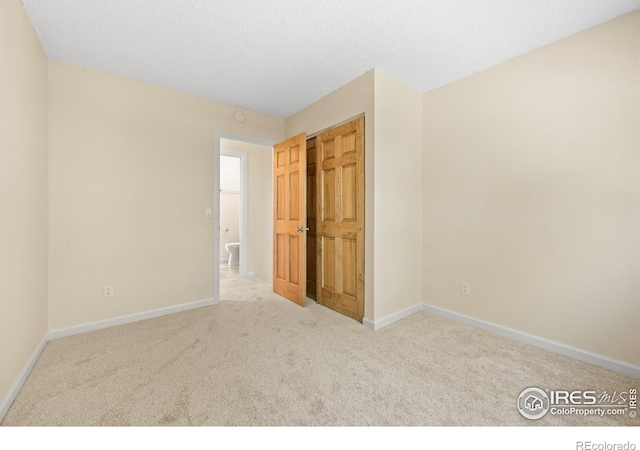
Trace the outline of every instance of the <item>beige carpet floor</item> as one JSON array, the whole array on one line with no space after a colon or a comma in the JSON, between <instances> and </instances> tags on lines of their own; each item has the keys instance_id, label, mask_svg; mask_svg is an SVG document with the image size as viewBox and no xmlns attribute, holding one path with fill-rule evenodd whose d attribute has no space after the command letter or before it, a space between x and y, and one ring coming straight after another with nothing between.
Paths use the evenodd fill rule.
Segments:
<instances>
[{"instance_id":1,"label":"beige carpet floor","mask_svg":"<svg viewBox=\"0 0 640 450\"><path fill-rule=\"evenodd\" d=\"M376 332L315 303L303 309L269 292L267 284L255 279L242 279L227 270L223 275L223 299L219 305L50 341L1 425L436 425L639 425L638 419L615 417L547 416L535 422L521 417L516 408L517 395L526 387L610 390L625 391L632 387L640 388L640 381L431 314L420 312Z\"/></svg>"}]
</instances>

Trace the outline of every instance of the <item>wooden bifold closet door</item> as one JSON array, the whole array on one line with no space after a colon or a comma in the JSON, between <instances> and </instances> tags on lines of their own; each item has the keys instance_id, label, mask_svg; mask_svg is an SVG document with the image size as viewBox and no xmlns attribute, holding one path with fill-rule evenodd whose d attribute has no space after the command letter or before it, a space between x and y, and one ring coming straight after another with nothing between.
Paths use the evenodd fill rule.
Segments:
<instances>
[{"instance_id":1,"label":"wooden bifold closet door","mask_svg":"<svg viewBox=\"0 0 640 450\"><path fill-rule=\"evenodd\" d=\"M307 207L307 178L306 173L307 167L306 134L303 133L274 146L274 214L273 271L273 288L274 292L302 306L306 305L306 239Z\"/></svg>"},{"instance_id":2,"label":"wooden bifold closet door","mask_svg":"<svg viewBox=\"0 0 640 450\"><path fill-rule=\"evenodd\" d=\"M274 292L304 307L307 292L321 304L361 322L364 311L364 116L322 133L306 142L304 133L274 146L274 257L273 284Z\"/></svg>"},{"instance_id":3,"label":"wooden bifold closet door","mask_svg":"<svg viewBox=\"0 0 640 450\"><path fill-rule=\"evenodd\" d=\"M319 303L361 322L364 314L364 118L360 118L318 135L315 140L316 154L316 219L317 223L316 240L317 299Z\"/></svg>"}]
</instances>

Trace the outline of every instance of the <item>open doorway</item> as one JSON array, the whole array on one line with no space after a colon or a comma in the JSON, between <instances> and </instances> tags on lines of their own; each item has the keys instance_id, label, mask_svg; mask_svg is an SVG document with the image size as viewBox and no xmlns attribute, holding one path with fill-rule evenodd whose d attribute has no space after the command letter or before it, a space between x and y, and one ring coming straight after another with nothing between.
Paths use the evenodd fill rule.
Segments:
<instances>
[{"instance_id":1,"label":"open doorway","mask_svg":"<svg viewBox=\"0 0 640 450\"><path fill-rule=\"evenodd\" d=\"M220 263L221 278L235 276L250 276L247 270L247 152L236 151L227 149L223 143L220 158Z\"/></svg>"},{"instance_id":2,"label":"open doorway","mask_svg":"<svg viewBox=\"0 0 640 450\"><path fill-rule=\"evenodd\" d=\"M257 277L270 283L272 260L271 229L272 205L272 145L276 142L256 137L218 130L214 131L214 199L212 212L214 239L214 304L226 299L221 294L221 285L226 285L225 289L232 288L234 283L229 283L229 277ZM232 261L232 266L228 266L230 253L227 249L236 251L237 260ZM234 207L238 214L232 218ZM239 170L236 174L224 173ZM225 270L221 279L221 267ZM226 245L237 244L236 248Z\"/></svg>"}]
</instances>

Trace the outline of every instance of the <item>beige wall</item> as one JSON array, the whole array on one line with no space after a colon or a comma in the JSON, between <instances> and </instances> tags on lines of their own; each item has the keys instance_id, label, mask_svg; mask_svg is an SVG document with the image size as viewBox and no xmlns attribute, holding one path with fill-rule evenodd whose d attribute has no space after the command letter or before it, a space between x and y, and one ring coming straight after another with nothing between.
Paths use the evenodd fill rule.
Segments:
<instances>
[{"instance_id":1,"label":"beige wall","mask_svg":"<svg viewBox=\"0 0 640 450\"><path fill-rule=\"evenodd\" d=\"M291 137L303 132L311 135L323 130L329 129L337 124L364 113L365 117L365 273L365 305L364 318L374 320L374 190L374 157L375 153L374 142L374 97L375 71L371 70L294 115L286 120L286 138Z\"/></svg>"},{"instance_id":2,"label":"beige wall","mask_svg":"<svg viewBox=\"0 0 640 450\"><path fill-rule=\"evenodd\" d=\"M221 139L221 149L240 151L247 153L247 182L248 186L247 201L247 254L247 273L255 272L256 277L268 282L272 282L273 217L272 154L272 147L225 139Z\"/></svg>"},{"instance_id":3,"label":"beige wall","mask_svg":"<svg viewBox=\"0 0 640 450\"><path fill-rule=\"evenodd\" d=\"M213 207L213 130L218 129L276 140L284 138L284 120L249 111L243 124L233 120L234 107L111 75L54 61L49 61L50 245L49 328L53 330L189 302L212 298L214 262L213 247L213 219L205 219L205 208ZM114 298L103 299L103 284L114 285Z\"/></svg>"},{"instance_id":4,"label":"beige wall","mask_svg":"<svg viewBox=\"0 0 640 450\"><path fill-rule=\"evenodd\" d=\"M428 303L640 366L640 115L640 11L632 13L424 95L424 300ZM459 282L470 281L470 297L459 295Z\"/></svg>"},{"instance_id":5,"label":"beige wall","mask_svg":"<svg viewBox=\"0 0 640 450\"><path fill-rule=\"evenodd\" d=\"M376 70L375 83L375 183L374 191L375 252L374 282L375 286L375 321L422 303L422 207L423 203L422 180L422 95L380 71Z\"/></svg>"},{"instance_id":6,"label":"beige wall","mask_svg":"<svg viewBox=\"0 0 640 450\"><path fill-rule=\"evenodd\" d=\"M47 59L19 1L2 1L0 5L0 403L1 411L11 387L47 333L47 258L48 246L47 227L48 205L47 142Z\"/></svg>"}]
</instances>

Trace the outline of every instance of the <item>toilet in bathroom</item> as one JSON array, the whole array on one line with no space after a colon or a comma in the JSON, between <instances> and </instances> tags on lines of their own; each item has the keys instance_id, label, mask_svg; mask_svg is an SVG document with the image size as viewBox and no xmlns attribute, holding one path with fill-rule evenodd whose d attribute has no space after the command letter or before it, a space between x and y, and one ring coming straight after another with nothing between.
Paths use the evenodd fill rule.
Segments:
<instances>
[{"instance_id":1,"label":"toilet in bathroom","mask_svg":"<svg viewBox=\"0 0 640 450\"><path fill-rule=\"evenodd\" d=\"M233 242L225 244L225 250L229 253L228 266L239 266L239 252L240 242Z\"/></svg>"}]
</instances>

